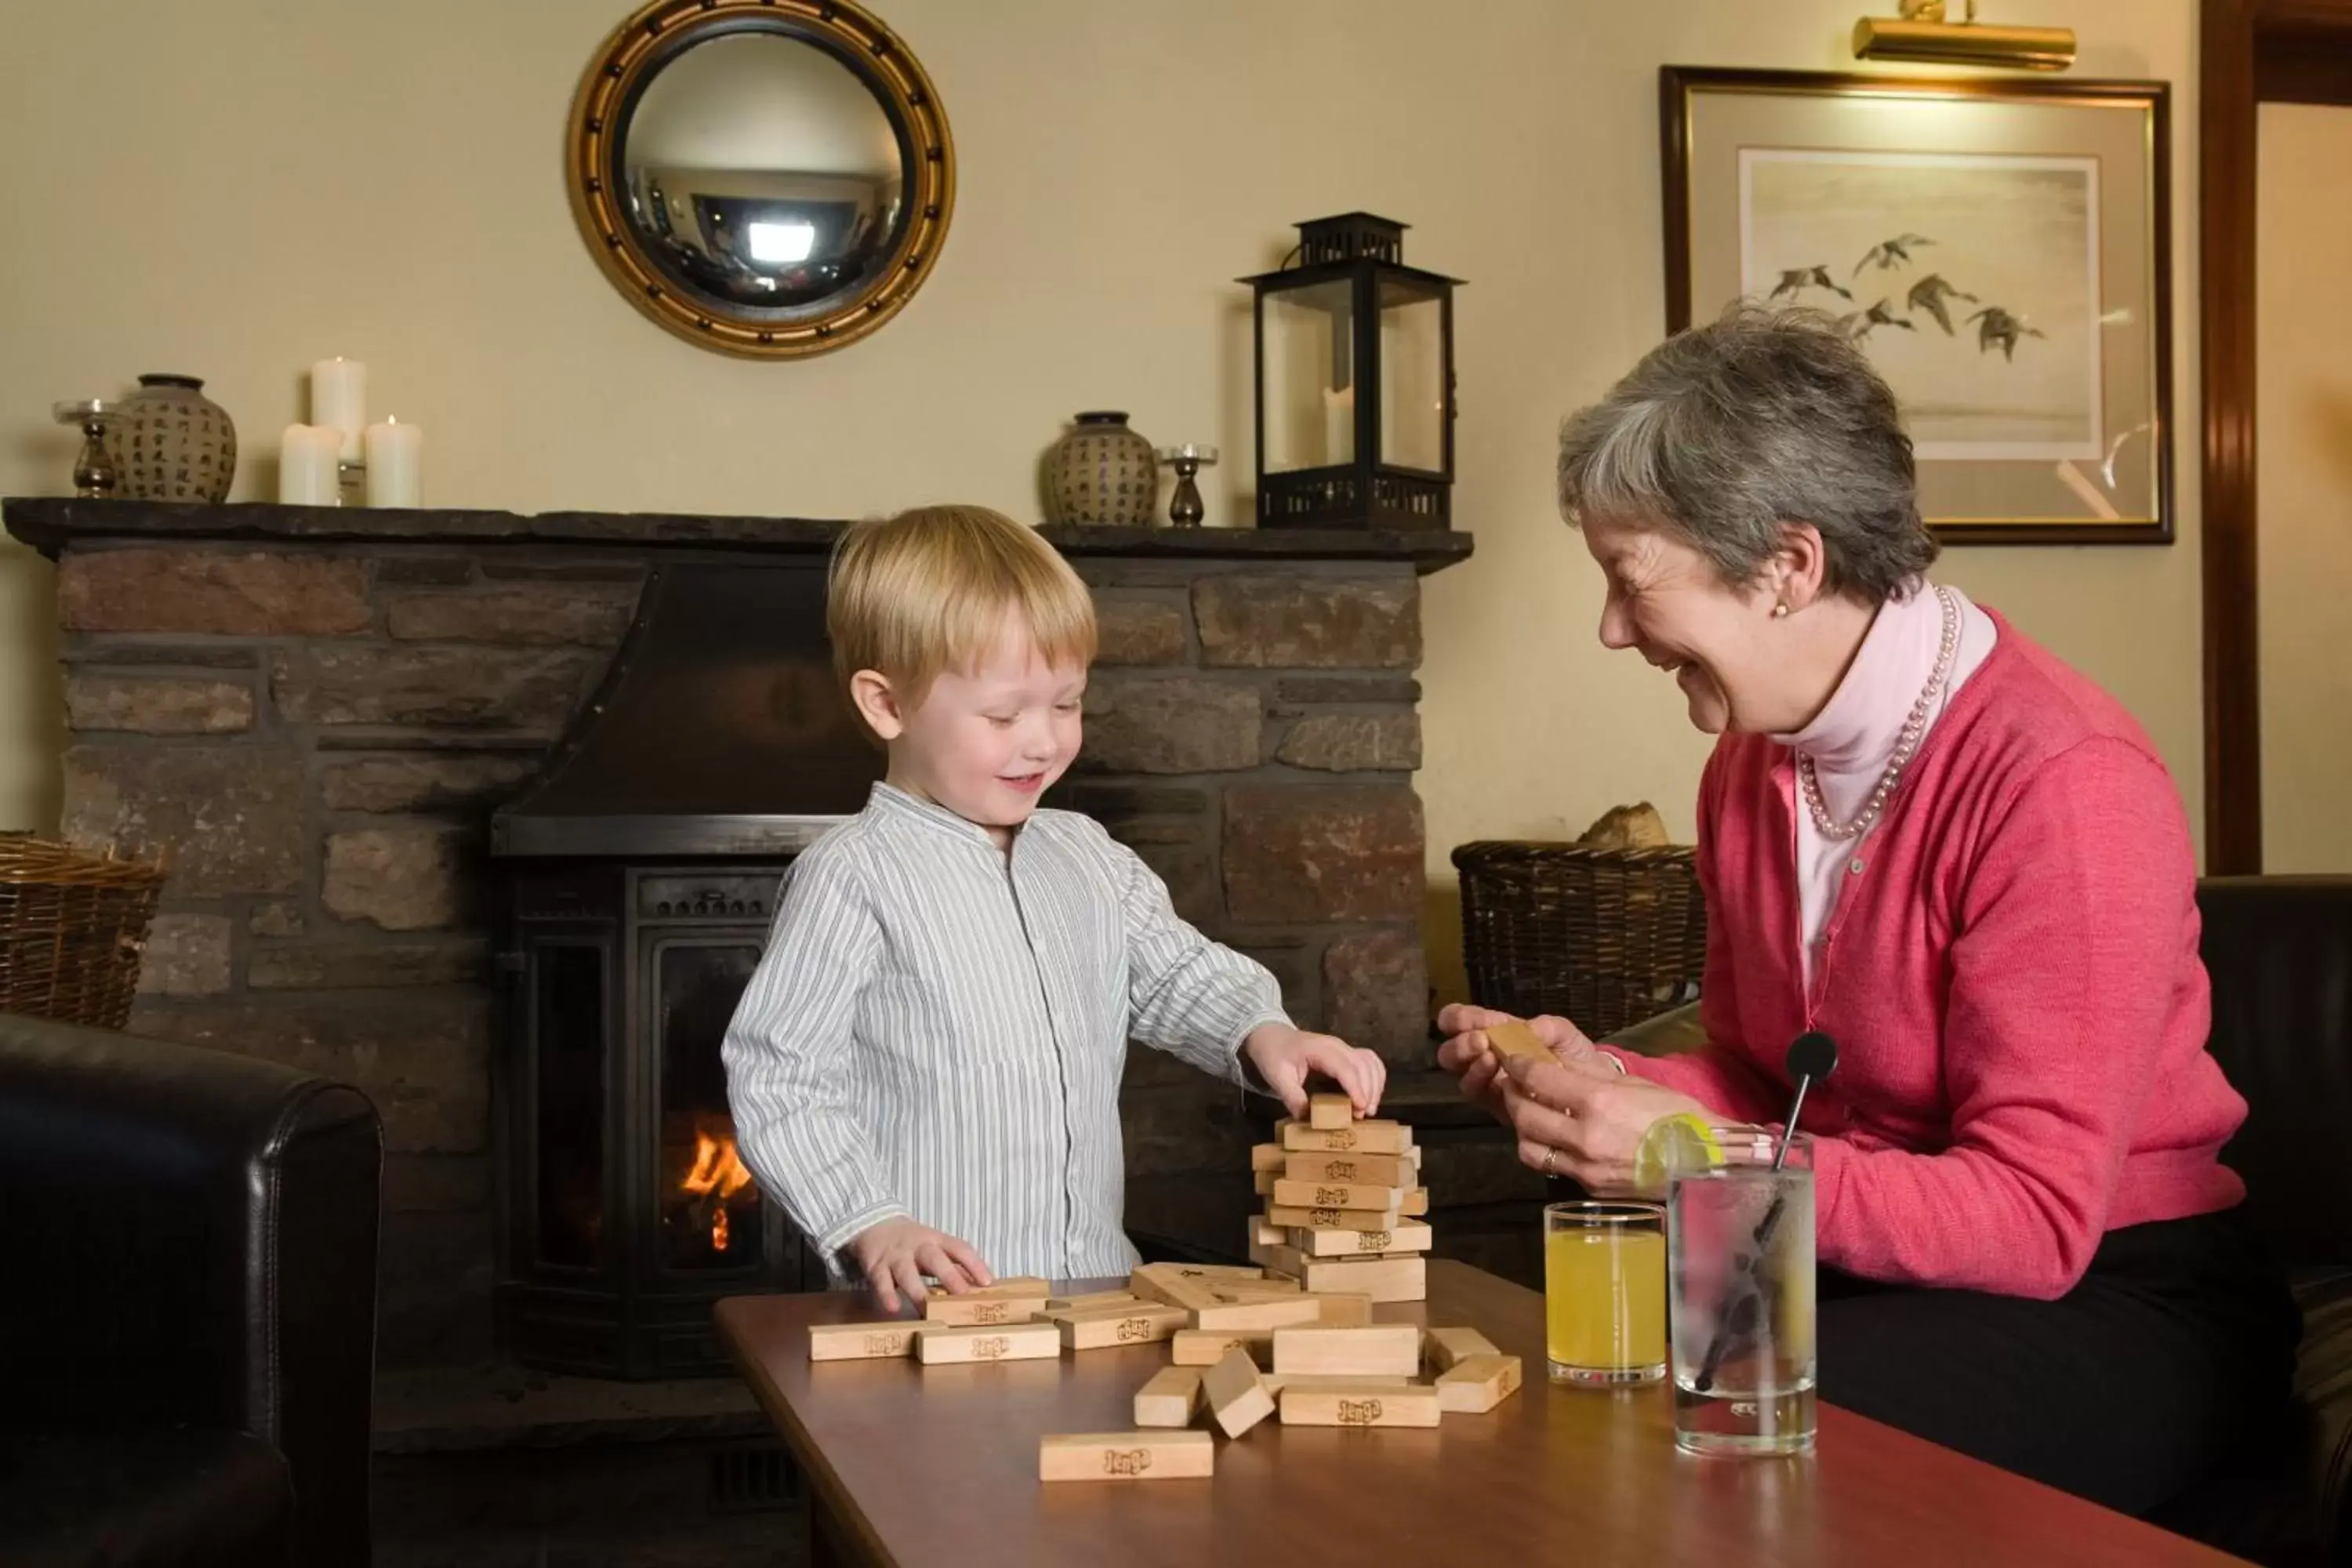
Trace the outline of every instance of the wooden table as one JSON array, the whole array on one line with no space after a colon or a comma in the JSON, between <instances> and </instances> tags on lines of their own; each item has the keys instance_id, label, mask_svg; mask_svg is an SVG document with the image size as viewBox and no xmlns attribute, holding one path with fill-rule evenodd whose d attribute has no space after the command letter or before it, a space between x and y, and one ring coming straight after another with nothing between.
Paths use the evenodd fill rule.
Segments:
<instances>
[{"instance_id":1,"label":"wooden table","mask_svg":"<svg viewBox=\"0 0 2352 1568\"><path fill-rule=\"evenodd\" d=\"M926 1568L1124 1564L1206 1568L1245 1563L1439 1565L1475 1561L1594 1565L1903 1564L1903 1568L2047 1563L2158 1568L2238 1560L1842 1410L1822 1406L1817 1454L1799 1459L1696 1458L1675 1449L1665 1388L1609 1394L1553 1387L1544 1379L1541 1295L1455 1262L1432 1262L1427 1302L1377 1310L1381 1320L1476 1327L1528 1369L1525 1390L1486 1415L1447 1415L1437 1430L1282 1428L1273 1420L1219 1449L1213 1479L1041 1485L1036 1475L1040 1435L1132 1428L1132 1394L1169 1356L1164 1345L1065 1353L1059 1360L924 1368L908 1360L809 1363L806 1326L877 1316L867 1297L847 1293L733 1298L717 1305L717 1331L810 1479L819 1559Z\"/></svg>"}]
</instances>

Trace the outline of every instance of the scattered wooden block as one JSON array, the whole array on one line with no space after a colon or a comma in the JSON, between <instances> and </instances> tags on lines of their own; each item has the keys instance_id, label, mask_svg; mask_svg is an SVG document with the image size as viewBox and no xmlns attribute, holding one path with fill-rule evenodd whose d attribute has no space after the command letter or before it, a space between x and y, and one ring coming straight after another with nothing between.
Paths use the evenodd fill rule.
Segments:
<instances>
[{"instance_id":1,"label":"scattered wooden block","mask_svg":"<svg viewBox=\"0 0 2352 1568\"><path fill-rule=\"evenodd\" d=\"M1201 1401L1201 1372L1197 1367L1171 1365L1160 1370L1139 1388L1134 1399L1134 1423L1139 1427L1188 1427Z\"/></svg>"},{"instance_id":2,"label":"scattered wooden block","mask_svg":"<svg viewBox=\"0 0 2352 1568\"><path fill-rule=\"evenodd\" d=\"M1308 1292L1344 1292L1366 1294L1377 1304L1426 1300L1425 1258L1417 1255L1402 1258L1371 1260L1309 1261L1305 1265L1304 1283Z\"/></svg>"},{"instance_id":3,"label":"scattered wooden block","mask_svg":"<svg viewBox=\"0 0 2352 1568\"><path fill-rule=\"evenodd\" d=\"M1045 1306L1045 1314L1050 1317L1058 1313L1132 1303L1141 1300L1129 1290L1110 1290L1073 1296L1049 1299Z\"/></svg>"},{"instance_id":4,"label":"scattered wooden block","mask_svg":"<svg viewBox=\"0 0 2352 1568\"><path fill-rule=\"evenodd\" d=\"M1270 1360L1273 1330L1251 1331L1182 1329L1171 1338L1171 1358L1175 1366L1202 1367L1213 1365L1229 1352L1238 1347L1260 1362Z\"/></svg>"},{"instance_id":5,"label":"scattered wooden block","mask_svg":"<svg viewBox=\"0 0 2352 1568\"><path fill-rule=\"evenodd\" d=\"M1214 1443L1210 1434L1199 1431L1137 1432L1088 1435L1048 1435L1040 1438L1039 1475L1042 1482L1096 1480L1148 1480L1210 1478L1214 1472Z\"/></svg>"},{"instance_id":6,"label":"scattered wooden block","mask_svg":"<svg viewBox=\"0 0 2352 1568\"><path fill-rule=\"evenodd\" d=\"M1221 1302L1264 1300L1271 1298L1296 1295L1302 1289L1297 1279L1287 1275L1269 1271L1254 1279L1221 1279L1209 1282L1210 1292Z\"/></svg>"},{"instance_id":7,"label":"scattered wooden block","mask_svg":"<svg viewBox=\"0 0 2352 1568\"><path fill-rule=\"evenodd\" d=\"M1286 1229L1325 1228L1360 1230L1387 1228L1400 1215L1406 1212L1402 1200L1395 1215L1385 1209L1350 1210L1333 1208L1308 1208L1293 1205L1269 1205L1264 1214L1267 1222Z\"/></svg>"},{"instance_id":8,"label":"scattered wooden block","mask_svg":"<svg viewBox=\"0 0 2352 1568\"><path fill-rule=\"evenodd\" d=\"M1147 1265L1131 1271L1129 1288L1131 1293L1145 1300L1181 1308L1192 1311L1214 1303L1207 1281L1200 1278L1188 1279L1160 1271L1166 1266Z\"/></svg>"},{"instance_id":9,"label":"scattered wooden block","mask_svg":"<svg viewBox=\"0 0 2352 1568\"><path fill-rule=\"evenodd\" d=\"M1271 1245L1253 1244L1249 1253L1253 1260L1268 1268L1273 1274L1284 1277L1294 1289L1297 1288L1297 1275L1303 1265L1303 1258L1297 1249L1287 1245L1286 1240L1291 1231L1279 1232L1286 1241Z\"/></svg>"},{"instance_id":10,"label":"scattered wooden block","mask_svg":"<svg viewBox=\"0 0 2352 1568\"><path fill-rule=\"evenodd\" d=\"M1430 1368L1441 1373L1472 1357L1499 1354L1498 1349L1480 1331L1469 1327L1433 1327L1424 1331L1425 1358Z\"/></svg>"},{"instance_id":11,"label":"scattered wooden block","mask_svg":"<svg viewBox=\"0 0 2352 1568\"><path fill-rule=\"evenodd\" d=\"M961 1293L958 1299L967 1300L1044 1298L1050 1295L1050 1282L1044 1279L1034 1277L1014 1277L996 1280L985 1287L976 1287Z\"/></svg>"},{"instance_id":12,"label":"scattered wooden block","mask_svg":"<svg viewBox=\"0 0 2352 1568\"><path fill-rule=\"evenodd\" d=\"M1522 1364L1519 1357L1496 1354L1477 1354L1462 1359L1434 1380L1442 1410L1451 1413L1486 1413L1519 1390L1522 1381Z\"/></svg>"},{"instance_id":13,"label":"scattered wooden block","mask_svg":"<svg viewBox=\"0 0 2352 1568\"><path fill-rule=\"evenodd\" d=\"M1412 1379L1419 1371L1422 1360L1421 1329L1410 1322L1348 1327L1296 1327L1278 1330L1274 1336L1274 1372L1285 1374L1343 1375Z\"/></svg>"},{"instance_id":14,"label":"scattered wooden block","mask_svg":"<svg viewBox=\"0 0 2352 1568\"><path fill-rule=\"evenodd\" d=\"M1283 1327L1320 1321L1321 1305L1315 1298L1297 1291L1284 1296L1208 1305L1195 1310L1193 1327L1203 1330L1270 1331Z\"/></svg>"},{"instance_id":15,"label":"scattered wooden block","mask_svg":"<svg viewBox=\"0 0 2352 1568\"><path fill-rule=\"evenodd\" d=\"M1319 1131L1349 1128L1356 1120L1351 1100L1344 1094L1319 1093L1309 1096L1309 1127Z\"/></svg>"},{"instance_id":16,"label":"scattered wooden block","mask_svg":"<svg viewBox=\"0 0 2352 1568\"><path fill-rule=\"evenodd\" d=\"M915 1334L915 1359L926 1365L984 1362L1057 1358L1062 1352L1058 1326L1044 1321L1003 1325L961 1326L926 1324Z\"/></svg>"},{"instance_id":17,"label":"scattered wooden block","mask_svg":"<svg viewBox=\"0 0 2352 1568\"><path fill-rule=\"evenodd\" d=\"M1237 1438L1275 1412L1275 1401L1260 1384L1256 1366L1246 1352L1235 1348L1202 1373L1202 1395L1213 1419L1229 1438Z\"/></svg>"},{"instance_id":18,"label":"scattered wooden block","mask_svg":"<svg viewBox=\"0 0 2352 1568\"><path fill-rule=\"evenodd\" d=\"M1283 1390L1295 1387L1309 1389L1350 1389L1360 1391L1369 1386L1389 1389L1408 1389L1417 1386L1428 1386L1405 1378L1367 1378L1356 1376L1306 1374L1284 1374L1262 1371L1260 1382L1277 1401L1277 1408Z\"/></svg>"},{"instance_id":19,"label":"scattered wooden block","mask_svg":"<svg viewBox=\"0 0 2352 1568\"><path fill-rule=\"evenodd\" d=\"M1252 1168L1254 1173L1283 1170L1287 1157L1279 1142L1255 1145L1252 1149Z\"/></svg>"},{"instance_id":20,"label":"scattered wooden block","mask_svg":"<svg viewBox=\"0 0 2352 1568\"><path fill-rule=\"evenodd\" d=\"M1368 1120L1336 1128L1320 1129L1293 1121L1279 1123L1281 1144L1286 1152L1355 1152L1397 1154L1412 1146L1411 1129L1391 1121Z\"/></svg>"},{"instance_id":21,"label":"scattered wooden block","mask_svg":"<svg viewBox=\"0 0 2352 1568\"><path fill-rule=\"evenodd\" d=\"M1527 1057L1548 1062L1558 1060L1525 1022L1513 1020L1504 1024L1487 1026L1484 1031L1488 1045L1500 1058Z\"/></svg>"},{"instance_id":22,"label":"scattered wooden block","mask_svg":"<svg viewBox=\"0 0 2352 1568\"><path fill-rule=\"evenodd\" d=\"M1427 1251L1433 1244L1433 1232L1426 1223L1401 1220L1390 1228L1364 1229L1318 1227L1293 1230L1287 1234L1291 1248L1305 1258L1319 1258L1370 1255L1409 1254Z\"/></svg>"},{"instance_id":23,"label":"scattered wooden block","mask_svg":"<svg viewBox=\"0 0 2352 1568\"><path fill-rule=\"evenodd\" d=\"M1083 1350L1163 1342L1190 1324L1191 1313L1184 1309L1154 1303L1139 1303L1128 1308L1117 1307L1066 1316L1058 1324L1061 1344L1069 1350Z\"/></svg>"},{"instance_id":24,"label":"scattered wooden block","mask_svg":"<svg viewBox=\"0 0 2352 1568\"><path fill-rule=\"evenodd\" d=\"M1286 1384L1279 1403L1283 1425L1381 1427L1438 1426L1442 1413L1438 1391L1431 1385L1361 1380L1340 1380L1310 1385L1295 1383Z\"/></svg>"},{"instance_id":25,"label":"scattered wooden block","mask_svg":"<svg viewBox=\"0 0 2352 1568\"><path fill-rule=\"evenodd\" d=\"M968 1294L958 1296L934 1294L927 1298L924 1307L925 1322L958 1326L989 1325L1028 1322L1037 1318L1046 1310L1046 1297L1042 1294L1020 1298L983 1298Z\"/></svg>"},{"instance_id":26,"label":"scattered wooden block","mask_svg":"<svg viewBox=\"0 0 2352 1568\"><path fill-rule=\"evenodd\" d=\"M899 1358L909 1356L919 1324L908 1321L886 1321L880 1322L811 1324L809 1354L812 1363L862 1359Z\"/></svg>"},{"instance_id":27,"label":"scattered wooden block","mask_svg":"<svg viewBox=\"0 0 2352 1568\"><path fill-rule=\"evenodd\" d=\"M1288 1180L1319 1183L1364 1183L1403 1189L1412 1184L1413 1168L1404 1156L1354 1153L1302 1152L1286 1154L1283 1174Z\"/></svg>"},{"instance_id":28,"label":"scattered wooden block","mask_svg":"<svg viewBox=\"0 0 2352 1568\"><path fill-rule=\"evenodd\" d=\"M1325 1292L1314 1294L1310 1298L1318 1302L1321 1310L1318 1321L1321 1326L1341 1328L1362 1326L1370 1322L1373 1300L1370 1295L1352 1292Z\"/></svg>"},{"instance_id":29,"label":"scattered wooden block","mask_svg":"<svg viewBox=\"0 0 2352 1568\"><path fill-rule=\"evenodd\" d=\"M1375 1211L1391 1219L1399 1215L1405 1190L1382 1184L1364 1183L1323 1183L1288 1180L1276 1179L1272 1194L1276 1205L1284 1206Z\"/></svg>"}]
</instances>

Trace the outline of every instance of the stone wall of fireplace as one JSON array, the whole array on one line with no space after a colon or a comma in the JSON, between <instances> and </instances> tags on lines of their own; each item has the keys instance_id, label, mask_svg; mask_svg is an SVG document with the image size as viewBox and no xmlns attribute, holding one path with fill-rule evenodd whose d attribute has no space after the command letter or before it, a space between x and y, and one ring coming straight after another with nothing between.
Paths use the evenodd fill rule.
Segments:
<instances>
[{"instance_id":1,"label":"stone wall of fireplace","mask_svg":"<svg viewBox=\"0 0 2352 1568\"><path fill-rule=\"evenodd\" d=\"M68 714L64 827L76 839L170 851L173 871L147 956L133 1030L281 1060L360 1084L382 1109L388 1136L381 1354L388 1365L474 1361L490 1352L492 1251L488 1099L494 1025L483 864L488 812L528 776L595 685L627 628L646 569L664 553L642 542L480 542L478 526L420 541L413 513L401 540L187 537L132 528L124 503L76 504L111 525L57 546ZM1056 802L1095 815L1160 871L1181 912L1270 966L1297 1017L1379 1049L1397 1066L1426 1065L1428 998L1420 933L1424 831L1410 773L1418 764L1419 606L1415 562L1098 554L1066 539L1102 611L1103 654L1089 694L1087 750ZM1252 1130L1235 1093L1153 1052L1137 1052L1125 1093L1129 1168L1139 1199L1245 1175ZM1134 1217L1181 1231L1198 1215Z\"/></svg>"}]
</instances>

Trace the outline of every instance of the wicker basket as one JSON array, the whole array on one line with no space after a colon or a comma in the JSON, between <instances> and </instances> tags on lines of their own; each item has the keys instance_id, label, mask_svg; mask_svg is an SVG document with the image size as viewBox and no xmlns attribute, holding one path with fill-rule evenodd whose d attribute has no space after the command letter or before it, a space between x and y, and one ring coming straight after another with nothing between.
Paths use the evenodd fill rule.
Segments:
<instances>
[{"instance_id":1,"label":"wicker basket","mask_svg":"<svg viewBox=\"0 0 2352 1568\"><path fill-rule=\"evenodd\" d=\"M0 833L0 1011L119 1029L128 1017L138 978L141 957L165 875L164 864L118 858L110 848L102 854L23 833Z\"/></svg>"},{"instance_id":2,"label":"wicker basket","mask_svg":"<svg viewBox=\"0 0 2352 1568\"><path fill-rule=\"evenodd\" d=\"M1460 873L1465 957L1473 1001L1524 1017L1549 1013L1566 1016L1596 1039L1686 1002L1696 994L1705 952L1705 912L1689 847L1603 850L1570 843L1480 841L1462 845L1451 856Z\"/></svg>"}]
</instances>

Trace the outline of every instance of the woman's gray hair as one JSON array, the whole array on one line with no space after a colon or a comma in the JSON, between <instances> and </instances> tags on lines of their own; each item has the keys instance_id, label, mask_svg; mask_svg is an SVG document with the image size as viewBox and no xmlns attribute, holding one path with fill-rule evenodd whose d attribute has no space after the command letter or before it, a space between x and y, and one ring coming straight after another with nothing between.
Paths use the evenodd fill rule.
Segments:
<instances>
[{"instance_id":1,"label":"woman's gray hair","mask_svg":"<svg viewBox=\"0 0 2352 1568\"><path fill-rule=\"evenodd\" d=\"M1563 424L1559 470L1560 507L1571 524L1597 515L1662 531L1696 548L1736 586L1754 582L1781 542L1784 523L1810 523L1823 538L1826 589L1874 605L1896 595L1939 552L1917 512L1914 456L1892 389L1827 314L1809 310L1776 310L1741 300L1714 322L1675 334L1652 351L1600 403L1574 414Z\"/></svg>"}]
</instances>

